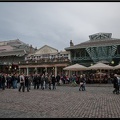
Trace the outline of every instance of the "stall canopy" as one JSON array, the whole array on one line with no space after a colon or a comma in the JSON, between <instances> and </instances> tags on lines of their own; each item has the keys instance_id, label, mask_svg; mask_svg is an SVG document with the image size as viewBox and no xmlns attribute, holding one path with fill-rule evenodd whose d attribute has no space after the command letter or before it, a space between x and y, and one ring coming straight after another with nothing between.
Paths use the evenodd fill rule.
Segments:
<instances>
[{"instance_id":1,"label":"stall canopy","mask_svg":"<svg viewBox=\"0 0 120 120\"><path fill-rule=\"evenodd\" d=\"M114 69L120 69L120 64L119 64L115 66L114 65Z\"/></svg>"},{"instance_id":2,"label":"stall canopy","mask_svg":"<svg viewBox=\"0 0 120 120\"><path fill-rule=\"evenodd\" d=\"M76 71L87 70L87 67L84 66L76 63L76 64L69 66L68 66L64 68L63 69L63 70Z\"/></svg>"},{"instance_id":3,"label":"stall canopy","mask_svg":"<svg viewBox=\"0 0 120 120\"><path fill-rule=\"evenodd\" d=\"M103 70L101 69L107 70L114 69L114 67L107 65L103 63L97 63L89 67L88 68L88 69L97 70L98 69Z\"/></svg>"}]
</instances>

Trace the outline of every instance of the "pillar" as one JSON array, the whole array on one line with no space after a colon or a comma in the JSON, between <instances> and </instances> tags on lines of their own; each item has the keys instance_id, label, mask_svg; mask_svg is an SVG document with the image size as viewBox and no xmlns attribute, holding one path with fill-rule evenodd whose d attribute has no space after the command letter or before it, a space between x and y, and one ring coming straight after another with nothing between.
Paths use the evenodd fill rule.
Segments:
<instances>
[{"instance_id":1,"label":"pillar","mask_svg":"<svg viewBox=\"0 0 120 120\"><path fill-rule=\"evenodd\" d=\"M57 76L57 66L55 66L55 76Z\"/></svg>"},{"instance_id":2,"label":"pillar","mask_svg":"<svg viewBox=\"0 0 120 120\"><path fill-rule=\"evenodd\" d=\"M27 68L27 73L25 74L29 75L29 68L27 66L26 70Z\"/></svg>"},{"instance_id":3,"label":"pillar","mask_svg":"<svg viewBox=\"0 0 120 120\"><path fill-rule=\"evenodd\" d=\"M35 68L35 73L37 74L38 73L37 68L36 66Z\"/></svg>"}]
</instances>

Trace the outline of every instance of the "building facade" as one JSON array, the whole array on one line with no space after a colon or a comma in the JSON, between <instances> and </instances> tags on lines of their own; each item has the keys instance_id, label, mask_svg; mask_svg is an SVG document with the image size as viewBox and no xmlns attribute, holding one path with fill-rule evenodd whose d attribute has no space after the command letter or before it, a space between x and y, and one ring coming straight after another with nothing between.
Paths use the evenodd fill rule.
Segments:
<instances>
[{"instance_id":1,"label":"building facade","mask_svg":"<svg viewBox=\"0 0 120 120\"><path fill-rule=\"evenodd\" d=\"M0 72L10 73L13 72L17 72L18 70L18 69L20 62L24 60L26 55L30 53L34 53L36 49L31 46L32 45L28 46L30 45L24 43L18 39L15 40L3 41L0 42Z\"/></svg>"},{"instance_id":2,"label":"building facade","mask_svg":"<svg viewBox=\"0 0 120 120\"><path fill-rule=\"evenodd\" d=\"M68 51L60 51L60 52L56 49L47 45L44 45L44 46L37 50L35 53L29 54L26 56L24 61L21 61L21 64L19 66L19 71L23 72L28 75L28 74L32 74L36 73L40 74L41 73L49 73L47 74L51 73L55 75L55 77L58 73L61 74L64 72L63 69L63 68L67 66L71 63L70 58L70 52Z\"/></svg>"},{"instance_id":3,"label":"building facade","mask_svg":"<svg viewBox=\"0 0 120 120\"><path fill-rule=\"evenodd\" d=\"M77 63L79 63L86 66L89 66L98 62L101 61L110 65L116 66L115 65L119 64L120 60L120 39L116 38L112 38L112 33L96 33L98 34L94 34L89 36L89 40L85 42L75 45L72 43L72 39L70 42L70 47L65 48L65 50L70 52L71 56L71 60L72 64Z\"/></svg>"}]
</instances>

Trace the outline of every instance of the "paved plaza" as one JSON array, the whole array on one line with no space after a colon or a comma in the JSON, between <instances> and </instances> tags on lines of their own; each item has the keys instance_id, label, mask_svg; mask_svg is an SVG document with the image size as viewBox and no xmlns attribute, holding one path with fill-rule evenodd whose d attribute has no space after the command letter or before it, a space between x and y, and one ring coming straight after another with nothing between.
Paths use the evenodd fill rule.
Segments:
<instances>
[{"instance_id":1,"label":"paved plaza","mask_svg":"<svg viewBox=\"0 0 120 120\"><path fill-rule=\"evenodd\" d=\"M104 86L97 85L99 86L86 85L86 91L79 91L79 87L62 86L58 86L57 85L56 90L51 90L47 89L43 90L39 89L34 90L36 89L31 88L30 92L24 91L26 92L18 92L18 89L5 89L4 91L0 89L0 118L120 118L120 94L118 95L112 93L113 89L112 85L107 86L102 85Z\"/></svg>"}]
</instances>

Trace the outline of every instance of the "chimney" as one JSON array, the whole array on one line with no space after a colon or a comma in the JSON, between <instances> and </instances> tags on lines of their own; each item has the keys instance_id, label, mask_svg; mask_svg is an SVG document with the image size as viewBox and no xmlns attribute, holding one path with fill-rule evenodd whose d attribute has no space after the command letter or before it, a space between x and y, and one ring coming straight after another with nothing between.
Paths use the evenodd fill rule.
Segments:
<instances>
[{"instance_id":1,"label":"chimney","mask_svg":"<svg viewBox=\"0 0 120 120\"><path fill-rule=\"evenodd\" d=\"M32 53L32 45L30 45L30 53Z\"/></svg>"},{"instance_id":2,"label":"chimney","mask_svg":"<svg viewBox=\"0 0 120 120\"><path fill-rule=\"evenodd\" d=\"M35 47L35 51L37 51L37 47Z\"/></svg>"},{"instance_id":3,"label":"chimney","mask_svg":"<svg viewBox=\"0 0 120 120\"><path fill-rule=\"evenodd\" d=\"M70 42L70 47L75 45L73 43L71 39Z\"/></svg>"}]
</instances>

